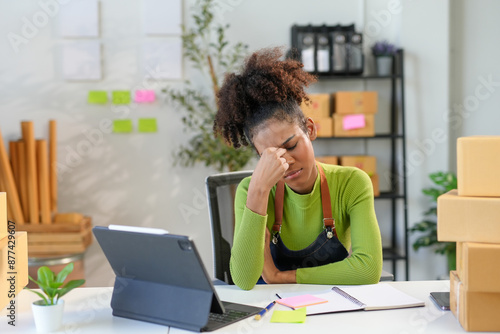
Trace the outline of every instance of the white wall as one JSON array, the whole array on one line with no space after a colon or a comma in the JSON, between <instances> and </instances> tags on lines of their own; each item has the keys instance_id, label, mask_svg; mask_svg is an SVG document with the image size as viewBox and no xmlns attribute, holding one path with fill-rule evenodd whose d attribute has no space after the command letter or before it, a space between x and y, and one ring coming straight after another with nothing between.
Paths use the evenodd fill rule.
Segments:
<instances>
[{"instance_id":1,"label":"white wall","mask_svg":"<svg viewBox=\"0 0 500 334\"><path fill-rule=\"evenodd\" d=\"M182 131L179 113L161 100L150 106L132 106L128 109L90 106L85 102L88 90L134 89L143 86L159 91L163 87L177 83L144 81L143 74L138 70L139 58L138 46L146 39L141 30L141 0L109 0L100 2L104 79L94 83L61 81L58 71L58 47L63 40L57 36L54 26L57 15L15 54L5 38L0 39L0 127L6 140L14 140L20 137L20 120L35 120L37 137L47 137L47 120L55 117L59 123L59 162L70 168L62 176L59 185L59 207L61 211L78 211L92 216L95 225L107 225L111 223L161 227L176 233L189 234L194 238L208 268L212 267L210 234L203 178L214 170L198 166L188 169L172 166L172 151L190 136ZM448 140L439 143L428 153L420 154L427 139L432 139L434 129L442 129L448 137L448 128L441 118L448 108L449 1L402 1L401 9L391 1L307 1L301 0L283 1L236 1L220 0L221 8L217 16L221 23L230 23L229 39L233 41L243 41L253 50L263 47L288 44L291 24L353 23L365 32L367 49L374 40L387 39L404 47L406 58L406 100L409 160L416 151L408 183L409 191L409 223L418 221L427 205L419 190L427 185L427 173L448 168ZM158 118L159 130L157 134L114 135L101 130L98 126L102 120L118 118L123 114L135 120L145 115ZM20 33L24 17L29 19L41 9L38 2L5 2L0 2L3 19L0 35L5 36L10 32ZM411 253L411 279L433 279L445 273L444 259L433 257L431 252ZM110 285L114 277L98 246L93 244L86 257L88 285ZM92 143L92 149L75 160L70 152L82 147L84 142ZM188 10L195 0L185 0L185 17L189 15ZM351 84L352 89L372 89L369 85ZM387 98L388 87L376 87L382 90L382 101ZM377 211L380 222L387 221L386 213ZM186 67L187 77L200 79ZM387 155L386 149L378 149L377 155ZM329 86L318 86L318 90Z\"/></svg>"},{"instance_id":2,"label":"white wall","mask_svg":"<svg viewBox=\"0 0 500 334\"><path fill-rule=\"evenodd\" d=\"M480 135L500 135L500 114L499 110L500 102L500 67L497 62L500 57L500 47L497 41L500 28L500 23L496 14L500 11L500 2L492 0L470 1L461 0L451 2L452 15L451 28L451 88L452 92L450 110L450 132L454 140L450 142L450 149L451 155L450 165L452 169L456 171L456 138L463 136Z\"/></svg>"}]
</instances>

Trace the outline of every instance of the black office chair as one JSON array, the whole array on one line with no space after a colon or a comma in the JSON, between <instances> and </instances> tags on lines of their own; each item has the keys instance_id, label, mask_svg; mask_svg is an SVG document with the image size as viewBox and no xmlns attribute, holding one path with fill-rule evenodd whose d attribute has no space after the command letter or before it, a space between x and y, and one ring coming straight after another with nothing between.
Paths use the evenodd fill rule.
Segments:
<instances>
[{"instance_id":1,"label":"black office chair","mask_svg":"<svg viewBox=\"0 0 500 334\"><path fill-rule=\"evenodd\" d=\"M214 267L215 278L227 283L228 284L234 284L231 277L229 266L234 230L234 194L237 186L242 179L251 175L253 171L238 171L218 174L209 176L205 179L207 193L212 233L213 245Z\"/></svg>"},{"instance_id":2,"label":"black office chair","mask_svg":"<svg viewBox=\"0 0 500 334\"><path fill-rule=\"evenodd\" d=\"M237 172L231 172L218 174L206 177L206 186L211 224L213 244L214 270L215 278L228 284L234 284L230 272L229 266L234 230L234 194L237 186L242 179L251 175L253 171L241 171ZM394 281L394 275L384 270L383 269L380 281Z\"/></svg>"}]
</instances>

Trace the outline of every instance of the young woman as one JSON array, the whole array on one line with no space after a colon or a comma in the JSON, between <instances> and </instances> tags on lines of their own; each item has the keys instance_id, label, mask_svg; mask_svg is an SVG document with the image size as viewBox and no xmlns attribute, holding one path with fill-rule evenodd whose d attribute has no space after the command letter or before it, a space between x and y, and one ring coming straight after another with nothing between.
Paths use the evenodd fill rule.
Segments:
<instances>
[{"instance_id":1,"label":"young woman","mask_svg":"<svg viewBox=\"0 0 500 334\"><path fill-rule=\"evenodd\" d=\"M316 137L316 128L313 120L304 116L300 108L301 101L309 101L304 89L316 79L302 69L302 64L294 60L281 60L282 53L279 48L261 50L248 57L240 74L227 74L218 96L218 111L215 118L214 131L222 134L226 141L237 148L243 145L251 145L260 157L252 176L243 180L238 187L235 200L235 231L230 263L232 279L242 289L252 289L261 276L266 283L357 284L369 284L379 282L382 266L382 250L380 233L374 209L372 184L367 174L357 168L320 164L315 161L312 142Z\"/></svg>"}]
</instances>

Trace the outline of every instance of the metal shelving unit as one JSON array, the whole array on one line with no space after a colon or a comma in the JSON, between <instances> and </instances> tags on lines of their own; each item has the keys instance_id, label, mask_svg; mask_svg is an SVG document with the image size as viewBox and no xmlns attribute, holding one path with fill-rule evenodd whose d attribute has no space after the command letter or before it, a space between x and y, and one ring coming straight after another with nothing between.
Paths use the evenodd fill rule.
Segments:
<instances>
[{"instance_id":1,"label":"metal shelving unit","mask_svg":"<svg viewBox=\"0 0 500 334\"><path fill-rule=\"evenodd\" d=\"M390 104L390 133L381 134L377 134L373 137L337 137L317 138L318 141L327 140L386 140L390 141L391 153L390 171L391 175L391 187L389 192L383 192L374 200L386 200L391 202L391 239L390 246L383 249L383 257L384 261L391 261L394 276L396 277L398 261L404 261L405 267L405 279L408 280L409 276L409 262L408 255L409 251L408 238L407 190L406 173L406 141L405 118L404 87L404 53L400 48L394 58L393 65L393 71L394 75L383 76L371 75L337 75L321 73L314 73L320 81L333 80L337 81L348 80L390 80L391 87ZM402 224L403 240L398 240L397 235L399 225L397 221L398 213L398 202L403 201ZM398 172L397 159L400 158L402 162L400 171Z\"/></svg>"}]
</instances>

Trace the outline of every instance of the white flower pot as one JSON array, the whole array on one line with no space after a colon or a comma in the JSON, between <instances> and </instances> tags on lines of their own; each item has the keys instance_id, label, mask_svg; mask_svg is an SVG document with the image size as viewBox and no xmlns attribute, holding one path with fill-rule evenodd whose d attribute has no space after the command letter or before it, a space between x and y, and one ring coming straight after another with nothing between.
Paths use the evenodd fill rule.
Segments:
<instances>
[{"instance_id":1,"label":"white flower pot","mask_svg":"<svg viewBox=\"0 0 500 334\"><path fill-rule=\"evenodd\" d=\"M63 314L64 304L64 300L58 300L57 305L43 305L43 301L41 300L32 303L32 309L36 327L38 333L47 333L57 331L61 327Z\"/></svg>"},{"instance_id":2,"label":"white flower pot","mask_svg":"<svg viewBox=\"0 0 500 334\"><path fill-rule=\"evenodd\" d=\"M393 74L392 73L392 65L393 57L391 56L377 56L376 58L375 56L376 66L376 71L377 75L381 76L385 76Z\"/></svg>"}]
</instances>

